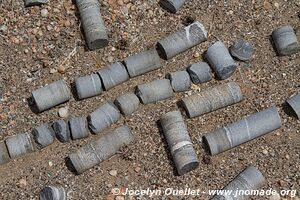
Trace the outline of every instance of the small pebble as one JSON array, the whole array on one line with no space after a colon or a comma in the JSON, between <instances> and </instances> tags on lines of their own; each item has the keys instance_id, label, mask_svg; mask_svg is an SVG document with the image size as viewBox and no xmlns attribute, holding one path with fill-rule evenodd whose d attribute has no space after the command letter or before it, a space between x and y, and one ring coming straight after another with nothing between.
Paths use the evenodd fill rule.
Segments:
<instances>
[{"instance_id":1,"label":"small pebble","mask_svg":"<svg viewBox=\"0 0 300 200\"><path fill-rule=\"evenodd\" d=\"M200 57L200 53L196 52L194 55L194 58L199 58Z\"/></svg>"},{"instance_id":2,"label":"small pebble","mask_svg":"<svg viewBox=\"0 0 300 200\"><path fill-rule=\"evenodd\" d=\"M63 107L61 108L60 108L58 112L59 116L59 117L63 118L67 118L69 114L68 112L68 108Z\"/></svg>"},{"instance_id":3,"label":"small pebble","mask_svg":"<svg viewBox=\"0 0 300 200\"><path fill-rule=\"evenodd\" d=\"M19 182L19 187L21 188L25 188L27 186L27 182L26 179L20 179Z\"/></svg>"},{"instance_id":4,"label":"small pebble","mask_svg":"<svg viewBox=\"0 0 300 200\"><path fill-rule=\"evenodd\" d=\"M125 197L123 196L117 196L116 195L115 200L125 200Z\"/></svg>"},{"instance_id":5,"label":"small pebble","mask_svg":"<svg viewBox=\"0 0 300 200\"><path fill-rule=\"evenodd\" d=\"M52 68L51 70L50 68L50 74L58 73L57 72L57 70Z\"/></svg>"},{"instance_id":6,"label":"small pebble","mask_svg":"<svg viewBox=\"0 0 300 200\"><path fill-rule=\"evenodd\" d=\"M110 175L115 177L116 175L117 177L117 171L115 170L111 170L109 173Z\"/></svg>"},{"instance_id":7,"label":"small pebble","mask_svg":"<svg viewBox=\"0 0 300 200\"><path fill-rule=\"evenodd\" d=\"M269 200L281 200L281 198L279 194L278 193L277 191L276 193L271 195L269 198Z\"/></svg>"},{"instance_id":8,"label":"small pebble","mask_svg":"<svg viewBox=\"0 0 300 200\"><path fill-rule=\"evenodd\" d=\"M267 150L263 150L263 154L266 155L268 154L268 151Z\"/></svg>"},{"instance_id":9,"label":"small pebble","mask_svg":"<svg viewBox=\"0 0 300 200\"><path fill-rule=\"evenodd\" d=\"M41 16L43 17L47 17L48 15L48 10L44 8L44 9L41 10Z\"/></svg>"}]
</instances>

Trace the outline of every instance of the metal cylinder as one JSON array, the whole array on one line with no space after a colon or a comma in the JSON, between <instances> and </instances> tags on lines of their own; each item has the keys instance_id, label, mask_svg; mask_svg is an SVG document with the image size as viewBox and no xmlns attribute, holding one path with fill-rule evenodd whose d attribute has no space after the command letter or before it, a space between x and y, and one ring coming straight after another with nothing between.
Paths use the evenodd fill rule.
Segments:
<instances>
[{"instance_id":1,"label":"metal cylinder","mask_svg":"<svg viewBox=\"0 0 300 200\"><path fill-rule=\"evenodd\" d=\"M254 50L252 46L249 42L242 40L238 40L234 42L234 44L230 46L229 50L231 55L236 58L242 61L246 61L250 60L253 54Z\"/></svg>"},{"instance_id":2,"label":"metal cylinder","mask_svg":"<svg viewBox=\"0 0 300 200\"><path fill-rule=\"evenodd\" d=\"M102 18L100 11L100 3L96 0L76 0L76 4L78 8L80 15L81 21L85 36L88 48L91 50L95 50L97 49L102 48L108 45L108 37L106 31L105 25Z\"/></svg>"},{"instance_id":3,"label":"metal cylinder","mask_svg":"<svg viewBox=\"0 0 300 200\"><path fill-rule=\"evenodd\" d=\"M205 144L209 147L210 153L212 156L218 154L235 147L249 141L280 128L281 126L281 120L278 111L276 107L272 107L262 111L244 118L237 122L228 125L208 134L204 136L204 140Z\"/></svg>"},{"instance_id":4,"label":"metal cylinder","mask_svg":"<svg viewBox=\"0 0 300 200\"><path fill-rule=\"evenodd\" d=\"M223 189L224 193L222 195L218 195L214 196L211 200L245 200L250 198L252 196L243 193L260 189L264 184L266 181L263 175L258 169L253 166L249 166L242 172L232 181Z\"/></svg>"},{"instance_id":5,"label":"metal cylinder","mask_svg":"<svg viewBox=\"0 0 300 200\"><path fill-rule=\"evenodd\" d=\"M105 67L97 72L101 78L103 85L104 89L107 90L108 90L130 79L127 71L125 67L122 63L118 62L115 63L109 66Z\"/></svg>"},{"instance_id":6,"label":"metal cylinder","mask_svg":"<svg viewBox=\"0 0 300 200\"><path fill-rule=\"evenodd\" d=\"M219 85L213 88L210 88L202 92L186 97L182 99L182 104L187 113L187 115L191 118L199 116L234 104L239 102L243 100L243 96L240 88L239 85L234 82L230 82L225 84Z\"/></svg>"},{"instance_id":7,"label":"metal cylinder","mask_svg":"<svg viewBox=\"0 0 300 200\"><path fill-rule=\"evenodd\" d=\"M132 92L128 92L124 94L123 94L117 98L114 102L115 104L121 112L121 113L125 115L129 115L136 111L138 109L140 102L137 96Z\"/></svg>"},{"instance_id":8,"label":"metal cylinder","mask_svg":"<svg viewBox=\"0 0 300 200\"><path fill-rule=\"evenodd\" d=\"M75 80L75 84L77 95L77 96L79 99L83 99L95 96L101 94L103 90L101 80L98 74L92 74L85 76L76 78Z\"/></svg>"},{"instance_id":9,"label":"metal cylinder","mask_svg":"<svg viewBox=\"0 0 300 200\"><path fill-rule=\"evenodd\" d=\"M40 200L67 200L67 194L65 190L62 186L47 186L43 188L40 193Z\"/></svg>"},{"instance_id":10,"label":"metal cylinder","mask_svg":"<svg viewBox=\"0 0 300 200\"><path fill-rule=\"evenodd\" d=\"M82 117L74 117L70 119L68 123L69 125L71 136L71 137L73 140L85 138L89 136L89 132L86 118Z\"/></svg>"},{"instance_id":11,"label":"metal cylinder","mask_svg":"<svg viewBox=\"0 0 300 200\"><path fill-rule=\"evenodd\" d=\"M272 32L272 37L277 50L278 54L283 56L286 55L291 55L300 51L300 44L294 31L293 27L289 26L283 26L277 29Z\"/></svg>"},{"instance_id":12,"label":"metal cylinder","mask_svg":"<svg viewBox=\"0 0 300 200\"><path fill-rule=\"evenodd\" d=\"M74 152L69 155L70 160L77 173L80 174L112 156L122 147L131 143L135 139L131 131L127 125L124 125L107 134L106 134L99 139L91 142Z\"/></svg>"},{"instance_id":13,"label":"metal cylinder","mask_svg":"<svg viewBox=\"0 0 300 200\"><path fill-rule=\"evenodd\" d=\"M163 58L168 60L181 53L203 42L207 40L207 33L204 27L200 22L197 21L192 24L162 39L157 43L157 47L161 54Z\"/></svg>"},{"instance_id":14,"label":"metal cylinder","mask_svg":"<svg viewBox=\"0 0 300 200\"><path fill-rule=\"evenodd\" d=\"M25 7L36 6L43 5L41 4L46 4L47 2L47 0L25 0Z\"/></svg>"},{"instance_id":15,"label":"metal cylinder","mask_svg":"<svg viewBox=\"0 0 300 200\"><path fill-rule=\"evenodd\" d=\"M160 0L160 3L162 7L172 13L175 13L182 7L186 0Z\"/></svg>"},{"instance_id":16,"label":"metal cylinder","mask_svg":"<svg viewBox=\"0 0 300 200\"><path fill-rule=\"evenodd\" d=\"M198 167L199 163L197 156L187 130L187 127L181 114L179 111L174 111L165 114L161 116L160 121L162 128L170 150L179 175L185 174L193 170Z\"/></svg>"},{"instance_id":17,"label":"metal cylinder","mask_svg":"<svg viewBox=\"0 0 300 200\"><path fill-rule=\"evenodd\" d=\"M135 93L139 98L143 104L156 103L154 102L160 101L165 99L170 98L174 96L174 93L171 85L170 80L166 79L160 79L144 84L136 86Z\"/></svg>"},{"instance_id":18,"label":"metal cylinder","mask_svg":"<svg viewBox=\"0 0 300 200\"><path fill-rule=\"evenodd\" d=\"M200 62L193 64L188 67L187 70L187 71L189 74L193 83L195 84L199 84L207 82L211 80L212 78L212 74L211 69L207 63L205 62Z\"/></svg>"},{"instance_id":19,"label":"metal cylinder","mask_svg":"<svg viewBox=\"0 0 300 200\"><path fill-rule=\"evenodd\" d=\"M121 116L120 112L117 107L112 103L114 102L109 101L101 106L87 117L89 126L93 133L97 134L101 132L105 129L112 125L114 123L118 121Z\"/></svg>"},{"instance_id":20,"label":"metal cylinder","mask_svg":"<svg viewBox=\"0 0 300 200\"><path fill-rule=\"evenodd\" d=\"M219 42L216 42L208 48L206 55L206 58L219 79L223 80L229 78L235 71L237 67L226 46L221 41L217 41Z\"/></svg>"},{"instance_id":21,"label":"metal cylinder","mask_svg":"<svg viewBox=\"0 0 300 200\"><path fill-rule=\"evenodd\" d=\"M135 77L146 73L157 69L161 67L160 57L159 56L156 50L152 49L133 55L132 55L125 59L124 62L130 77Z\"/></svg>"},{"instance_id":22,"label":"metal cylinder","mask_svg":"<svg viewBox=\"0 0 300 200\"><path fill-rule=\"evenodd\" d=\"M47 146L48 146L54 142L55 136L54 130L46 123L44 123L35 128L32 132L33 138L35 142L37 145L38 149L41 149L46 147Z\"/></svg>"},{"instance_id":23,"label":"metal cylinder","mask_svg":"<svg viewBox=\"0 0 300 200\"><path fill-rule=\"evenodd\" d=\"M288 100L287 99L287 103L292 109L295 113L297 116L299 120L300 118L300 93L292 97Z\"/></svg>"},{"instance_id":24,"label":"metal cylinder","mask_svg":"<svg viewBox=\"0 0 300 200\"><path fill-rule=\"evenodd\" d=\"M177 72L169 73L166 76L166 78L170 80L171 85L175 93L176 92L182 92L190 90L191 86L191 80L189 75L187 71L175 71Z\"/></svg>"},{"instance_id":25,"label":"metal cylinder","mask_svg":"<svg viewBox=\"0 0 300 200\"><path fill-rule=\"evenodd\" d=\"M5 141L10 157L11 158L13 159L23 155L27 153L33 152L34 150L30 136L26 133L21 133L23 134L18 134L7 138Z\"/></svg>"},{"instance_id":26,"label":"metal cylinder","mask_svg":"<svg viewBox=\"0 0 300 200\"><path fill-rule=\"evenodd\" d=\"M32 97L39 112L41 112L63 103L69 100L70 98L70 91L63 79L58 81L54 82L44 87L38 89L32 92Z\"/></svg>"},{"instance_id":27,"label":"metal cylinder","mask_svg":"<svg viewBox=\"0 0 300 200\"><path fill-rule=\"evenodd\" d=\"M6 142L2 141L0 143L0 165L4 164L9 162L10 160L9 154L5 143Z\"/></svg>"},{"instance_id":28,"label":"metal cylinder","mask_svg":"<svg viewBox=\"0 0 300 200\"><path fill-rule=\"evenodd\" d=\"M64 120L60 120L55 122L52 124L52 127L58 140L63 143L69 142L71 140L71 136L70 129L68 123L67 124Z\"/></svg>"}]
</instances>

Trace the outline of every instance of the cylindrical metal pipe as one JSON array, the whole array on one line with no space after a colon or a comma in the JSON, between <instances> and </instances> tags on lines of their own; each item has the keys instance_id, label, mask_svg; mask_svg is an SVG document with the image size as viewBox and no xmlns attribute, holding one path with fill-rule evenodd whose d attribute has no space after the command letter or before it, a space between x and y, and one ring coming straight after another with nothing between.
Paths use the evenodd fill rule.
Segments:
<instances>
[{"instance_id":1,"label":"cylindrical metal pipe","mask_svg":"<svg viewBox=\"0 0 300 200\"><path fill-rule=\"evenodd\" d=\"M106 31L105 25L102 18L100 11L100 3L96 0L76 0L76 4L78 8L80 15L82 25L87 43L87 47L88 46L90 50L95 50L101 48L102 48L108 45L108 37Z\"/></svg>"},{"instance_id":2,"label":"cylindrical metal pipe","mask_svg":"<svg viewBox=\"0 0 300 200\"><path fill-rule=\"evenodd\" d=\"M198 167L199 163L197 156L187 130L187 127L181 114L179 111L174 111L165 114L161 116L160 122L166 139L176 166L179 175L185 174L193 170Z\"/></svg>"},{"instance_id":3,"label":"cylindrical metal pipe","mask_svg":"<svg viewBox=\"0 0 300 200\"><path fill-rule=\"evenodd\" d=\"M293 27L289 26L283 26L277 29L272 32L272 37L276 47L278 54L283 56L286 55L291 55L300 51L300 44L294 31Z\"/></svg>"},{"instance_id":4,"label":"cylindrical metal pipe","mask_svg":"<svg viewBox=\"0 0 300 200\"><path fill-rule=\"evenodd\" d=\"M37 145L38 149L41 149L46 147L47 146L48 146L54 142L55 136L54 130L46 123L44 123L35 128L32 132L33 138L35 142Z\"/></svg>"},{"instance_id":5,"label":"cylindrical metal pipe","mask_svg":"<svg viewBox=\"0 0 300 200\"><path fill-rule=\"evenodd\" d=\"M71 137L73 140L85 138L89 136L89 132L88 128L87 119L83 117L74 117L70 119L68 123L69 125L71 136Z\"/></svg>"},{"instance_id":6,"label":"cylindrical metal pipe","mask_svg":"<svg viewBox=\"0 0 300 200\"><path fill-rule=\"evenodd\" d=\"M32 99L34 100L36 107L40 113L41 112L50 109L50 108L63 103L69 100L70 98L70 91L64 80L60 80L55 82L54 82L44 87L38 89L32 92Z\"/></svg>"},{"instance_id":7,"label":"cylindrical metal pipe","mask_svg":"<svg viewBox=\"0 0 300 200\"><path fill-rule=\"evenodd\" d=\"M79 99L83 99L95 96L101 94L103 90L101 80L98 74L93 74L85 76L76 78L75 80L75 84L77 95Z\"/></svg>"},{"instance_id":8,"label":"cylindrical metal pipe","mask_svg":"<svg viewBox=\"0 0 300 200\"><path fill-rule=\"evenodd\" d=\"M210 65L216 74L219 79L223 80L229 78L235 71L237 67L234 60L231 56L226 46L221 41L217 41L219 42L216 42L208 48L206 55L206 58L210 64Z\"/></svg>"},{"instance_id":9,"label":"cylindrical metal pipe","mask_svg":"<svg viewBox=\"0 0 300 200\"><path fill-rule=\"evenodd\" d=\"M10 159L8 151L6 145L4 141L1 141L0 144L0 165L4 164L10 161Z\"/></svg>"},{"instance_id":10,"label":"cylindrical metal pipe","mask_svg":"<svg viewBox=\"0 0 300 200\"><path fill-rule=\"evenodd\" d=\"M105 129L112 125L114 123L118 121L118 120L121 116L120 112L116 106L111 102L109 101L101 106L95 111L88 116L87 118L89 126L93 133L97 134L101 132Z\"/></svg>"},{"instance_id":11,"label":"cylindrical metal pipe","mask_svg":"<svg viewBox=\"0 0 300 200\"><path fill-rule=\"evenodd\" d=\"M214 196L211 200L245 200L250 198L251 196L246 193L248 191L252 191L260 189L264 184L266 181L263 175L258 169L253 166L249 166L242 172L231 182L223 189L224 193L222 195L218 195ZM247 194L242 194L245 193Z\"/></svg>"},{"instance_id":12,"label":"cylindrical metal pipe","mask_svg":"<svg viewBox=\"0 0 300 200\"><path fill-rule=\"evenodd\" d=\"M43 188L40 193L40 200L67 200L67 194L65 190L62 186L47 186Z\"/></svg>"},{"instance_id":13,"label":"cylindrical metal pipe","mask_svg":"<svg viewBox=\"0 0 300 200\"><path fill-rule=\"evenodd\" d=\"M230 46L229 50L231 55L236 58L242 61L246 61L250 60L253 54L254 50L252 46L249 42L242 40L238 40L234 42L234 44Z\"/></svg>"},{"instance_id":14,"label":"cylindrical metal pipe","mask_svg":"<svg viewBox=\"0 0 300 200\"><path fill-rule=\"evenodd\" d=\"M188 67L187 70L187 71L189 74L193 83L195 84L199 84L207 82L211 80L212 78L212 74L211 69L207 63L205 62L200 62L193 64Z\"/></svg>"},{"instance_id":15,"label":"cylindrical metal pipe","mask_svg":"<svg viewBox=\"0 0 300 200\"><path fill-rule=\"evenodd\" d=\"M135 93L139 98L143 104L156 103L154 102L160 101L165 99L170 98L174 96L174 93L172 87L170 83L170 80L166 79L160 79L151 82L136 86Z\"/></svg>"},{"instance_id":16,"label":"cylindrical metal pipe","mask_svg":"<svg viewBox=\"0 0 300 200\"><path fill-rule=\"evenodd\" d=\"M223 152L254 139L270 132L280 128L282 124L281 123L281 119L279 115L278 111L276 107L272 107L262 111L244 118L237 122L230 124L204 136L203 138L205 143L209 148L211 155L215 155Z\"/></svg>"},{"instance_id":17,"label":"cylindrical metal pipe","mask_svg":"<svg viewBox=\"0 0 300 200\"><path fill-rule=\"evenodd\" d=\"M25 0L25 7L36 6L43 5L41 4L46 4L47 2L47 0Z\"/></svg>"},{"instance_id":18,"label":"cylindrical metal pipe","mask_svg":"<svg viewBox=\"0 0 300 200\"><path fill-rule=\"evenodd\" d=\"M112 156L122 147L131 143L135 139L131 131L127 125L124 125L107 134L106 134L99 139L91 142L74 152L69 155L70 160L77 173L80 174Z\"/></svg>"},{"instance_id":19,"label":"cylindrical metal pipe","mask_svg":"<svg viewBox=\"0 0 300 200\"><path fill-rule=\"evenodd\" d=\"M160 0L160 3L162 7L172 13L175 13L182 7L186 0Z\"/></svg>"},{"instance_id":20,"label":"cylindrical metal pipe","mask_svg":"<svg viewBox=\"0 0 300 200\"><path fill-rule=\"evenodd\" d=\"M30 136L26 133L21 133L23 134L18 134L7 138L5 141L10 157L11 158L13 159L23 155L27 153L33 152L34 150Z\"/></svg>"},{"instance_id":21,"label":"cylindrical metal pipe","mask_svg":"<svg viewBox=\"0 0 300 200\"><path fill-rule=\"evenodd\" d=\"M130 76L131 77L135 77L146 73L157 69L161 67L160 57L155 49L151 49L151 50L144 51L140 53L133 55L130 56L124 60L125 65Z\"/></svg>"},{"instance_id":22,"label":"cylindrical metal pipe","mask_svg":"<svg viewBox=\"0 0 300 200\"><path fill-rule=\"evenodd\" d=\"M224 84L211 88L199 93L200 94L196 94L183 98L182 101L183 107L184 107L187 113L190 118L196 117L228 106L239 102L243 100L243 96L240 88L239 85L234 82L231 82Z\"/></svg>"},{"instance_id":23,"label":"cylindrical metal pipe","mask_svg":"<svg viewBox=\"0 0 300 200\"><path fill-rule=\"evenodd\" d=\"M207 33L204 27L200 22L197 21L192 24L162 39L157 43L157 47L161 54L163 58L168 60L181 53L207 40Z\"/></svg>"},{"instance_id":24,"label":"cylindrical metal pipe","mask_svg":"<svg viewBox=\"0 0 300 200\"><path fill-rule=\"evenodd\" d=\"M292 108L296 115L297 115L298 119L300 119L300 93L296 95L287 100L288 105Z\"/></svg>"},{"instance_id":25,"label":"cylindrical metal pipe","mask_svg":"<svg viewBox=\"0 0 300 200\"><path fill-rule=\"evenodd\" d=\"M191 86L191 80L189 75L187 71L175 71L177 72L169 73L166 76L166 78L170 80L171 85L175 93L176 92L182 92L190 90Z\"/></svg>"},{"instance_id":26,"label":"cylindrical metal pipe","mask_svg":"<svg viewBox=\"0 0 300 200\"><path fill-rule=\"evenodd\" d=\"M101 78L103 85L103 87L106 89L104 90L108 90L128 80L129 78L128 72L127 71L124 65L120 62L117 62L109 66L105 67L97 72Z\"/></svg>"},{"instance_id":27,"label":"cylindrical metal pipe","mask_svg":"<svg viewBox=\"0 0 300 200\"><path fill-rule=\"evenodd\" d=\"M124 94L123 94L117 98L114 102L115 104L121 112L121 113L125 115L129 115L136 111L138 109L140 102L137 96L132 92L128 92Z\"/></svg>"},{"instance_id":28,"label":"cylindrical metal pipe","mask_svg":"<svg viewBox=\"0 0 300 200\"><path fill-rule=\"evenodd\" d=\"M71 136L70 129L68 123L67 123L63 120L59 120L55 122L52 125L52 127L58 140L63 143L68 142L71 140Z\"/></svg>"}]
</instances>

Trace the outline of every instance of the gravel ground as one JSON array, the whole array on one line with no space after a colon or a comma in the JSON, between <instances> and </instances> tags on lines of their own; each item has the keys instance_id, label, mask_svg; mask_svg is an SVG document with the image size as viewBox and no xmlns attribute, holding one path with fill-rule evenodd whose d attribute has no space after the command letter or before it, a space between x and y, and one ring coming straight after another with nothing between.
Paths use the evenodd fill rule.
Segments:
<instances>
[{"instance_id":1,"label":"gravel ground","mask_svg":"<svg viewBox=\"0 0 300 200\"><path fill-rule=\"evenodd\" d=\"M197 86L193 85L193 90L185 93L178 93L174 98L154 104L141 106L138 112L129 117L124 117L106 132L127 121L134 133L137 141L125 148L117 155L79 176L75 176L65 165L65 159L69 153L99 136L92 136L83 140L62 144L57 141L52 145L42 150L22 157L0 167L0 199L38 199L39 192L44 185L60 184L66 188L70 199L114 199L110 192L114 188L144 189L191 188L206 191L210 189L221 189L240 172L250 164L254 165L262 171L267 180L264 189L272 188L277 190L288 189L298 190L298 200L300 185L300 122L285 113L283 107L284 101L300 89L300 64L299 53L288 57L277 57L270 41L270 34L276 27L287 24L292 25L300 33L299 13L300 7L300 0L240 0L223 1L213 0L203 1L191 0L176 14L170 14L160 7L157 0L140 1L126 0L107 0L102 2L102 14L106 24L110 40L109 47L89 53L86 49L75 7L70 0L66 1L50 0L49 4L38 7L24 8L24 3L20 0L0 0L0 139L22 132L29 132L40 123L53 121L59 118L57 114L60 107L68 107L70 116L85 116L107 100L114 99L121 93L131 90L138 84L161 78L168 72L176 71L203 59L201 56L212 42L220 39L228 46L236 39L243 38L254 44L255 52L252 62L247 63L238 62L238 69L232 77L225 81L214 81ZM53 81L63 78L69 83L73 82L75 77L88 74L117 60L121 60L130 55L154 46L159 39L196 19L201 21L209 31L209 40L168 61L163 61L163 68L133 79L110 90L97 97L82 101L71 100L67 103L40 114L34 114L28 106L27 99L33 90ZM195 171L183 176L177 176L166 143L157 125L157 121L163 113L177 109L176 102L187 95L221 83L235 81L242 85L246 92L246 99L240 103L194 119L185 119L201 164ZM273 105L279 106L283 124L281 129L260 138L211 158L204 151L199 140L200 136L226 124L237 120L246 115L259 111ZM179 197L173 196L165 199L195 199L195 197ZM206 194L196 199L210 199ZM153 199L163 199L161 195ZM269 199L264 197L253 199Z\"/></svg>"}]
</instances>

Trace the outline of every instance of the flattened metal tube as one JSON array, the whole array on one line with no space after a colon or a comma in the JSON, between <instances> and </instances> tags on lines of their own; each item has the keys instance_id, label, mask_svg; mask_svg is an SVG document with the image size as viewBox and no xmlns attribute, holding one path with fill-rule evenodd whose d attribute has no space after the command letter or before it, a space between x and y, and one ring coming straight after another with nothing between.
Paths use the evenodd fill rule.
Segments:
<instances>
[{"instance_id":1,"label":"flattened metal tube","mask_svg":"<svg viewBox=\"0 0 300 200\"><path fill-rule=\"evenodd\" d=\"M162 39L157 43L157 47L161 53L163 58L168 60L181 53L207 40L207 33L204 27L200 22L197 21L192 24Z\"/></svg>"},{"instance_id":2,"label":"flattened metal tube","mask_svg":"<svg viewBox=\"0 0 300 200\"><path fill-rule=\"evenodd\" d=\"M188 67L187 70L187 71L189 74L193 83L195 84L199 84L207 82L211 80L212 78L212 73L211 69L207 63L205 62L200 62L193 64Z\"/></svg>"},{"instance_id":3,"label":"flattened metal tube","mask_svg":"<svg viewBox=\"0 0 300 200\"><path fill-rule=\"evenodd\" d=\"M160 3L162 7L170 12L175 13L182 7L186 0L160 0Z\"/></svg>"},{"instance_id":4,"label":"flattened metal tube","mask_svg":"<svg viewBox=\"0 0 300 200\"><path fill-rule=\"evenodd\" d=\"M177 169L179 175L185 174L193 170L198 167L199 163L197 156L187 130L187 127L181 114L179 111L174 111L165 114L161 116L160 122L166 139Z\"/></svg>"},{"instance_id":5,"label":"flattened metal tube","mask_svg":"<svg viewBox=\"0 0 300 200\"><path fill-rule=\"evenodd\" d=\"M183 98L182 101L183 107L184 107L189 117L191 118L199 116L216 110L239 102L242 101L243 97L240 87L234 82L231 82L211 88L199 93L200 94L196 94Z\"/></svg>"},{"instance_id":6,"label":"flattened metal tube","mask_svg":"<svg viewBox=\"0 0 300 200\"><path fill-rule=\"evenodd\" d=\"M103 90L101 80L98 74L93 74L85 76L76 78L75 80L75 84L77 95L79 99L84 99L95 96L101 94Z\"/></svg>"},{"instance_id":7,"label":"flattened metal tube","mask_svg":"<svg viewBox=\"0 0 300 200\"><path fill-rule=\"evenodd\" d=\"M300 119L300 93L296 95L287 100L288 105L292 108L296 115L297 115L298 119Z\"/></svg>"},{"instance_id":8,"label":"flattened metal tube","mask_svg":"<svg viewBox=\"0 0 300 200\"><path fill-rule=\"evenodd\" d=\"M254 139L268 133L280 128L282 124L281 123L281 119L279 115L278 111L276 107L272 107L262 111L244 118L237 122L230 124L204 136L204 141L209 148L211 155L216 155L230 149Z\"/></svg>"}]
</instances>

